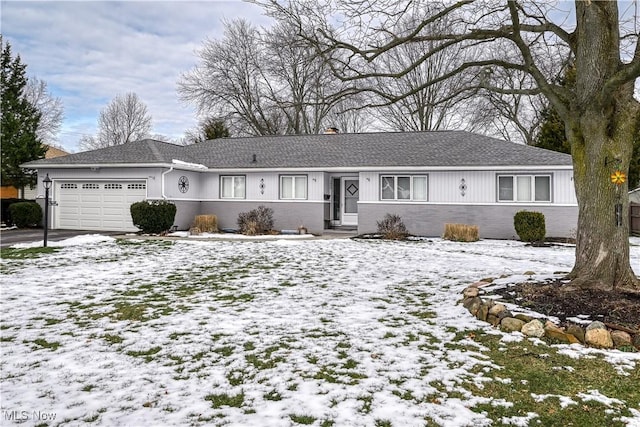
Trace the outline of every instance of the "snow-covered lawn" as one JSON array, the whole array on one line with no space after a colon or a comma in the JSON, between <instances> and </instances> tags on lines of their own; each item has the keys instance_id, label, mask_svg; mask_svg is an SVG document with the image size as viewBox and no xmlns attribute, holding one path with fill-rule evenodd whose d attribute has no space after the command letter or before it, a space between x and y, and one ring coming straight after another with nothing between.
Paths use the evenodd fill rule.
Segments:
<instances>
[{"instance_id":1,"label":"snow-covered lawn","mask_svg":"<svg viewBox=\"0 0 640 427\"><path fill-rule=\"evenodd\" d=\"M460 332L482 329L497 334L490 326L471 317L457 302L463 287L482 278L507 276L499 282L527 280L523 272L534 271L537 278L572 268L573 247L530 248L519 242L488 240L466 244L443 241L398 242L337 240L203 241L140 241L91 236L68 241L56 252L26 259L2 259L1 376L2 426L19 418L36 425L39 417L55 416L53 423L104 425L194 425L283 426L306 424L321 426L422 426L432 422L445 426L490 425L488 414L472 411L477 404L510 405L472 394L464 385L472 381L480 387L498 367L484 352L484 347L467 338L460 341ZM640 354L616 352L611 361L633 370L640 361ZM640 267L640 245L631 247L633 268ZM626 421L632 425L640 425L640 411L633 409L635 416ZM566 351L579 354L588 351L566 346ZM522 424L533 415L510 421ZM448 345L454 339L468 348Z\"/></svg>"}]
</instances>

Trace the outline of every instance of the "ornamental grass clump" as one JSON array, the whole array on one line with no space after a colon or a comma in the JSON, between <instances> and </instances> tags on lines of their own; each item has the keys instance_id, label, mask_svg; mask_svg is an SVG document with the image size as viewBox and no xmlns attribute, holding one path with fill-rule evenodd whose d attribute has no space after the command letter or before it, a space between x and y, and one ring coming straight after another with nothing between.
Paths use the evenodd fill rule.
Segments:
<instances>
[{"instance_id":1,"label":"ornamental grass clump","mask_svg":"<svg viewBox=\"0 0 640 427\"><path fill-rule=\"evenodd\" d=\"M241 233L247 235L255 235L266 234L272 231L274 226L273 209L261 205L257 208L247 212L240 213L237 220L238 225Z\"/></svg>"},{"instance_id":2,"label":"ornamental grass clump","mask_svg":"<svg viewBox=\"0 0 640 427\"><path fill-rule=\"evenodd\" d=\"M535 243L543 242L545 238L546 232L545 218L543 214L539 212L527 211L518 211L514 217L514 227L516 232L521 240L526 242Z\"/></svg>"},{"instance_id":3,"label":"ornamental grass clump","mask_svg":"<svg viewBox=\"0 0 640 427\"><path fill-rule=\"evenodd\" d=\"M214 233L218 231L217 220L217 215L197 215L194 221L193 228L197 228L201 233Z\"/></svg>"},{"instance_id":4,"label":"ornamental grass clump","mask_svg":"<svg viewBox=\"0 0 640 427\"><path fill-rule=\"evenodd\" d=\"M456 224L446 223L445 228L443 239L460 242L474 242L479 240L479 227L475 225L460 224Z\"/></svg>"},{"instance_id":5,"label":"ornamental grass clump","mask_svg":"<svg viewBox=\"0 0 640 427\"><path fill-rule=\"evenodd\" d=\"M409 234L400 216L393 214L386 214L382 220L377 222L378 232L384 239L395 240L401 240L406 238Z\"/></svg>"}]
</instances>

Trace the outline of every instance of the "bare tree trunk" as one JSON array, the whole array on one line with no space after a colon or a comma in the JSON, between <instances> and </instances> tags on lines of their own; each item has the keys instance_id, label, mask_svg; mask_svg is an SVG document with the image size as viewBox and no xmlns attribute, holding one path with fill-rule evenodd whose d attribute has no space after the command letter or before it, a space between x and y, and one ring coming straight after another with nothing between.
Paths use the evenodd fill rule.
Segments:
<instances>
[{"instance_id":1,"label":"bare tree trunk","mask_svg":"<svg viewBox=\"0 0 640 427\"><path fill-rule=\"evenodd\" d=\"M640 293L640 282L631 268L629 254L629 218L628 214L629 204L627 183L619 185L612 182L611 175L616 171L627 172L630 161L635 124L632 115L620 112L621 108L607 114L601 110L593 109L583 114L568 131L572 147L575 185L579 208L576 255L576 261L570 276L574 285L585 288L611 289ZM619 213L615 213L618 204Z\"/></svg>"},{"instance_id":2,"label":"bare tree trunk","mask_svg":"<svg viewBox=\"0 0 640 427\"><path fill-rule=\"evenodd\" d=\"M576 255L576 262L570 276L576 286L603 289L615 289L640 293L640 282L631 268L629 253L628 191L627 183L620 185L611 182L611 174L617 171L628 173L640 104L633 97L633 80L619 86L614 90L606 89L621 67L617 3L613 2L586 2L576 1L577 26L576 61L576 96L569 103L569 108L565 112L567 136L571 146L574 170L574 180L579 209ZM618 204L619 213L615 213Z\"/></svg>"}]
</instances>

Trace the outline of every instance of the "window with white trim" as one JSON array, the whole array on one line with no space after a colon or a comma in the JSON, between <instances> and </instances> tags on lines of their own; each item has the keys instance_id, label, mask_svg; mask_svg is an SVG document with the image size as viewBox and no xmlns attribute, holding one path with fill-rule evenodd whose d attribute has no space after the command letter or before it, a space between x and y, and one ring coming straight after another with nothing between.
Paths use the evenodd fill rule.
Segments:
<instances>
[{"instance_id":1,"label":"window with white trim","mask_svg":"<svg viewBox=\"0 0 640 427\"><path fill-rule=\"evenodd\" d=\"M82 187L82 189L91 189L89 190L97 189L95 190L100 189L100 188L99 184L83 184Z\"/></svg>"},{"instance_id":2,"label":"window with white trim","mask_svg":"<svg viewBox=\"0 0 640 427\"><path fill-rule=\"evenodd\" d=\"M146 189L146 184L142 183L139 183L135 184L127 184L127 189Z\"/></svg>"},{"instance_id":3,"label":"window with white trim","mask_svg":"<svg viewBox=\"0 0 640 427\"><path fill-rule=\"evenodd\" d=\"M307 199L307 175L280 175L280 199Z\"/></svg>"},{"instance_id":4,"label":"window with white trim","mask_svg":"<svg viewBox=\"0 0 640 427\"><path fill-rule=\"evenodd\" d=\"M245 176L220 176L220 198L243 199L246 197L246 188L245 183L246 181Z\"/></svg>"},{"instance_id":5,"label":"window with white trim","mask_svg":"<svg viewBox=\"0 0 640 427\"><path fill-rule=\"evenodd\" d=\"M61 184L61 189L77 189L77 184L71 183L65 183Z\"/></svg>"},{"instance_id":6,"label":"window with white trim","mask_svg":"<svg viewBox=\"0 0 640 427\"><path fill-rule=\"evenodd\" d=\"M118 189L118 190L122 189L122 184L109 183L104 185L104 189Z\"/></svg>"},{"instance_id":7,"label":"window with white trim","mask_svg":"<svg viewBox=\"0 0 640 427\"><path fill-rule=\"evenodd\" d=\"M426 201L428 198L428 177L425 175L410 175L404 176L388 175L384 175L380 177L381 186L380 195L381 200L396 200L419 201Z\"/></svg>"},{"instance_id":8,"label":"window with white trim","mask_svg":"<svg viewBox=\"0 0 640 427\"><path fill-rule=\"evenodd\" d=\"M551 202L551 175L498 175L498 202Z\"/></svg>"}]
</instances>

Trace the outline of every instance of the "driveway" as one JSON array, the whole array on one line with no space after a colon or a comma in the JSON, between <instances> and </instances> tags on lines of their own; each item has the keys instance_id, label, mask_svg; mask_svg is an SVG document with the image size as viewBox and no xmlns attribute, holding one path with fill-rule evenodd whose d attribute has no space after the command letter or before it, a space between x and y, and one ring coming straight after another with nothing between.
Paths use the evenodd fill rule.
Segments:
<instances>
[{"instance_id":1,"label":"driveway","mask_svg":"<svg viewBox=\"0 0 640 427\"><path fill-rule=\"evenodd\" d=\"M4 248L19 243L27 243L39 241L42 241L44 237L44 229L7 229L0 231L0 247ZM49 242L67 239L78 235L95 234L107 235L110 236L123 234L123 232L103 231L72 230L48 230L48 240Z\"/></svg>"}]
</instances>

